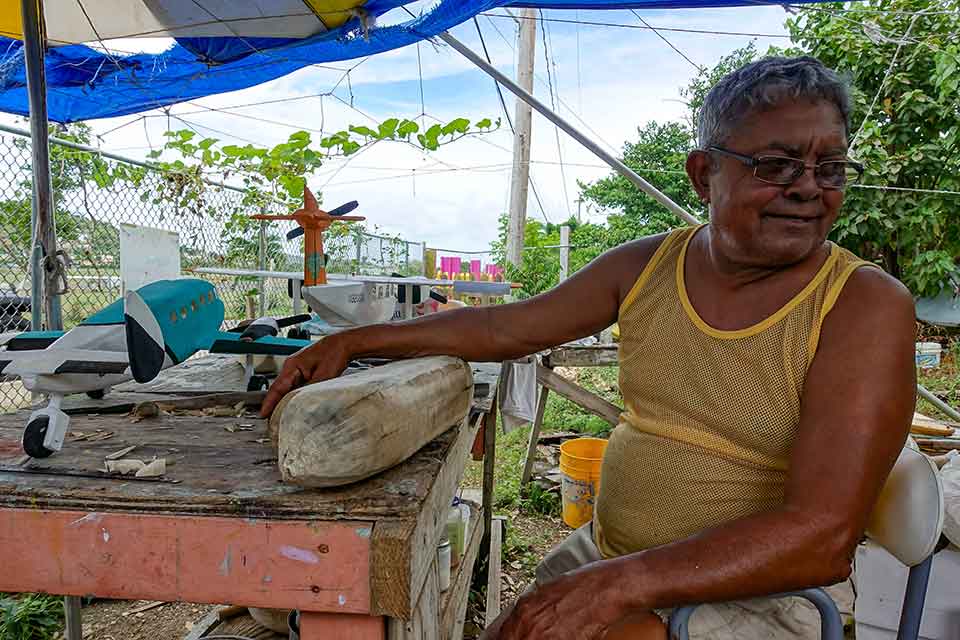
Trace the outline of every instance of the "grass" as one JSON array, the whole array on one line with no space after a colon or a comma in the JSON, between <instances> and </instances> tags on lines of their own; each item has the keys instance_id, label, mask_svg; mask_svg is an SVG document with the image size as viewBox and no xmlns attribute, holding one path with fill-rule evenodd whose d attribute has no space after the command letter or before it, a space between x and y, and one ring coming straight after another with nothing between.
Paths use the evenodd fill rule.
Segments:
<instances>
[{"instance_id":1,"label":"grass","mask_svg":"<svg viewBox=\"0 0 960 640\"><path fill-rule=\"evenodd\" d=\"M946 343L941 356L941 363L939 367L931 369L918 369L918 382L929 390L943 399L952 407L960 409L960 337L954 336L939 340ZM954 420L923 399L918 396L917 411L931 417L949 421Z\"/></svg>"},{"instance_id":2,"label":"grass","mask_svg":"<svg viewBox=\"0 0 960 640\"><path fill-rule=\"evenodd\" d=\"M544 515L559 514L560 502L553 495L531 487L526 493L520 493L520 477L529 435L530 425L504 434L498 421L494 490L494 507L500 510L516 509ZM607 422L583 410L573 403L552 392L548 397L542 429L542 433L570 431L589 436L607 437L611 427ZM559 370L562 375L575 375L578 384L617 405L623 406L617 383L617 366ZM480 487L482 483L482 462L472 462L468 465L463 482L464 486Z\"/></svg>"},{"instance_id":3,"label":"grass","mask_svg":"<svg viewBox=\"0 0 960 640\"><path fill-rule=\"evenodd\" d=\"M63 598L42 594L0 594L0 640L51 640L62 630L64 615Z\"/></svg>"}]
</instances>

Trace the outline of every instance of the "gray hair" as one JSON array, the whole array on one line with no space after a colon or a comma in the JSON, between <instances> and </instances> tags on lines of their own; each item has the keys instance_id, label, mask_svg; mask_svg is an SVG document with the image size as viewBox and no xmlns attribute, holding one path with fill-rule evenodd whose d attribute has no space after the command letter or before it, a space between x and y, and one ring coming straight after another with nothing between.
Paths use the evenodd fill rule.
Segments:
<instances>
[{"instance_id":1,"label":"gray hair","mask_svg":"<svg viewBox=\"0 0 960 640\"><path fill-rule=\"evenodd\" d=\"M708 93L698 115L698 142L700 150L722 144L739 121L749 113L769 109L789 101L804 100L825 100L836 105L844 122L848 138L849 134L850 97L846 83L832 70L811 56L793 57L768 57L746 65L722 78Z\"/></svg>"}]
</instances>

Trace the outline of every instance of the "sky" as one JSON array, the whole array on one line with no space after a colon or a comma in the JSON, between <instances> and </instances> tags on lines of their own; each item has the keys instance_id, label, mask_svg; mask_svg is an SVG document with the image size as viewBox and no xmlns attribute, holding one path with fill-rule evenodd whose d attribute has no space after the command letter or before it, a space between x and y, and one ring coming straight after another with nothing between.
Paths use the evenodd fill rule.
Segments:
<instances>
[{"instance_id":1,"label":"sky","mask_svg":"<svg viewBox=\"0 0 960 640\"><path fill-rule=\"evenodd\" d=\"M278 145L299 129L312 130L314 139L354 125L368 125L393 117L414 119L424 111L426 124L463 117L473 121L502 118L502 127L495 133L462 139L435 152L424 152L402 143L379 143L347 159L331 160L307 182L329 208L354 199L361 205L357 212L382 231L446 250L486 251L497 235L497 220L508 208L513 140L493 80L451 48L427 42L360 60L336 63L337 69L310 67L249 89L194 100L171 108L171 119L157 110L134 116L89 121L101 148L140 160L162 143L165 130L191 127L226 144ZM759 50L787 43L783 22L788 16L782 7L752 7L637 12L653 27L772 35L765 37L660 31L670 45L651 30L586 24L597 23L643 26L631 11L543 11L537 34L534 95L547 104L556 103L559 114L606 149L618 155L625 142L636 139L636 129L651 120L681 120L687 110L678 92L697 74L694 64L710 68L723 56L753 40ZM581 219L601 222L606 214L578 202L580 182L590 182L611 173L599 159L536 112L533 117L531 177L539 199L529 193L527 218L558 223L580 212ZM507 75L515 77L517 23L501 9L477 19L494 66ZM161 51L172 41L162 39L131 39L106 43L122 51ZM479 53L483 48L473 22L454 27L452 34ZM306 97L328 91L343 77L343 70L359 63L335 92L339 98ZM22 119L0 113L0 122L24 126ZM507 110L514 119L515 99L504 89ZM407 19L395 12L380 18L383 24ZM258 103L297 96L303 99L271 104ZM412 10L429 8L427 1Z\"/></svg>"}]
</instances>

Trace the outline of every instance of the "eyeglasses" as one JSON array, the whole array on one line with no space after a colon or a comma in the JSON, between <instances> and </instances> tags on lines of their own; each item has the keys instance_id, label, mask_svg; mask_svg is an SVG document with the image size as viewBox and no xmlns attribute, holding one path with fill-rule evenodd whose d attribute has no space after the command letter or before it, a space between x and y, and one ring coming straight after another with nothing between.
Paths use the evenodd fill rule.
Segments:
<instances>
[{"instance_id":1,"label":"eyeglasses","mask_svg":"<svg viewBox=\"0 0 960 640\"><path fill-rule=\"evenodd\" d=\"M857 183L861 179L864 169L862 164L849 160L832 160L810 165L806 164L803 160L784 156L764 155L754 157L741 154L713 146L707 150L729 156L754 169L754 176L761 181L772 184L783 185L791 184L801 176L807 168L813 168L816 183L823 189L843 189L848 185Z\"/></svg>"}]
</instances>

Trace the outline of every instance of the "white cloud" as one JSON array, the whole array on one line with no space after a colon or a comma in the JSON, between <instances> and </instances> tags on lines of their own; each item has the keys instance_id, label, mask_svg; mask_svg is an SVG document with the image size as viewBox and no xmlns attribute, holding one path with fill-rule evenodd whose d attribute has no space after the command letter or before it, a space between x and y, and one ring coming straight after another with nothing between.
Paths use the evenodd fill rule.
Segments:
<instances>
[{"instance_id":1,"label":"white cloud","mask_svg":"<svg viewBox=\"0 0 960 640\"><path fill-rule=\"evenodd\" d=\"M503 130L480 139L467 139L428 155L400 144L380 144L348 161L332 161L310 184L321 186L326 204L356 199L362 204L357 213L386 230L429 245L466 250L486 250L497 232L497 218L505 209L509 193L512 138L504 120ZM554 81L560 96L609 146L618 151L645 121L681 118L685 110L677 91L689 82L695 69L651 31L582 26L553 22L549 24L549 43L556 66ZM333 98L310 98L233 109L240 116L215 112L199 113L197 104L216 109L316 94L329 89L343 75L339 71L310 67L257 87L192 101L170 109L205 133L233 143L242 138L267 146L282 142L299 126L334 131L352 124L368 124L360 110L378 121L391 116L415 117L421 110L416 46L373 56L350 74L355 110ZM455 52L425 42L419 49L427 112L441 119L497 117L503 114L492 81ZM576 211L577 180L592 180L608 173L597 158L561 132L565 184L558 164L534 164L532 174L548 218L556 223ZM648 23L662 27L782 34L783 10L771 7L643 12ZM129 156L144 157L150 144L161 145L168 120L155 111L139 116L92 121L105 149L120 149ZM751 38L663 31L663 35L697 64L709 66ZM496 66L506 73L513 74L515 25L510 19L480 17L484 39ZM559 162L553 125L534 115L533 161ZM581 11L580 20L640 24L628 11ZM542 35L538 34L536 95L549 104ZM482 51L472 22L454 29L454 33L475 50ZM169 40L111 42L118 49L146 45L160 51ZM544 11L546 18L575 20L577 13ZM587 128L563 106L559 111L580 130ZM528 216L542 217L531 193ZM514 112L512 95L504 91L511 118ZM337 94L349 101L345 82ZM349 61L333 65L343 69L357 62ZM172 129L185 126L171 118ZM262 122L255 117L295 126ZM761 51L772 41L760 40ZM209 127L230 135L218 134L201 127ZM475 170L449 171L450 166ZM496 33L494 23L510 44Z\"/></svg>"}]
</instances>

